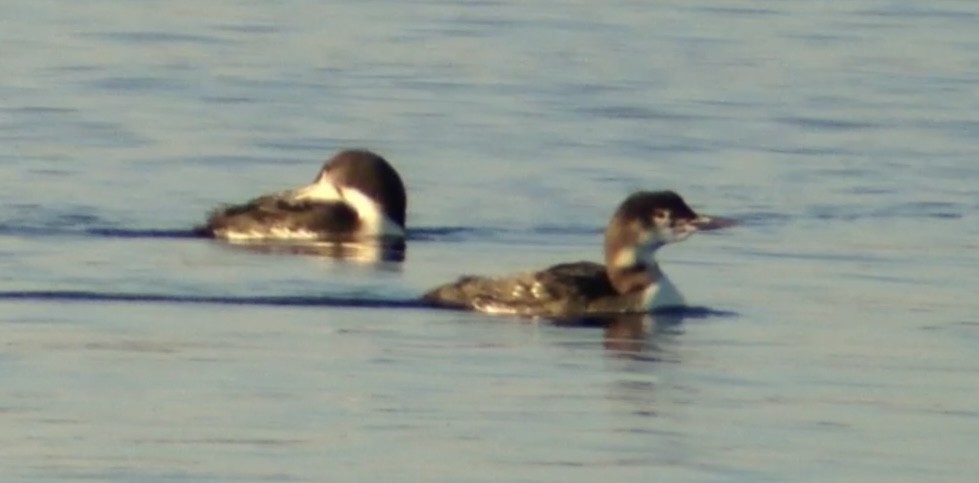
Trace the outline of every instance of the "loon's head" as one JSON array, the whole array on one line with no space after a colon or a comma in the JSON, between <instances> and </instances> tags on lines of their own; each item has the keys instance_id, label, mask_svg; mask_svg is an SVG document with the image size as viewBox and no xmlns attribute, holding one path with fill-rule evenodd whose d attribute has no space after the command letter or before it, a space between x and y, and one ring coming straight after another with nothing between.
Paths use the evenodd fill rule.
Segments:
<instances>
[{"instance_id":1,"label":"loon's head","mask_svg":"<svg viewBox=\"0 0 979 483\"><path fill-rule=\"evenodd\" d=\"M403 182L395 169L382 157L370 151L364 150L345 150L330 158L323 166L312 184L289 192L290 196L298 200L309 200L331 203L338 202L346 205L355 212L361 226L358 231L358 236L398 239L404 238L407 202Z\"/></svg>"},{"instance_id":2,"label":"loon's head","mask_svg":"<svg viewBox=\"0 0 979 483\"><path fill-rule=\"evenodd\" d=\"M683 241L697 231L720 228L729 224L727 220L700 215L693 211L677 193L671 191L643 192L634 193L621 203L613 215L606 229L604 246L607 268L611 282L621 294L644 288L655 281L656 262L654 257L656 250L667 244Z\"/></svg>"},{"instance_id":3,"label":"loon's head","mask_svg":"<svg viewBox=\"0 0 979 483\"><path fill-rule=\"evenodd\" d=\"M328 184L336 188L344 199L355 205L374 203L378 209L403 230L405 226L407 202L404 185L397 171L382 157L370 151L358 149L342 151L325 162L320 172L314 181L314 186ZM358 206L358 212L362 211Z\"/></svg>"}]
</instances>

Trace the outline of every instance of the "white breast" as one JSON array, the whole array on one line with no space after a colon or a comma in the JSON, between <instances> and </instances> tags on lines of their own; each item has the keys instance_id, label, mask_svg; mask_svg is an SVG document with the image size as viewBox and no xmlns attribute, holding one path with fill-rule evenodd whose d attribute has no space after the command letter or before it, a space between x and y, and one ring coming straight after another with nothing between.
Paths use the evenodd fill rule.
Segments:
<instances>
[{"instance_id":1,"label":"white breast","mask_svg":"<svg viewBox=\"0 0 979 483\"><path fill-rule=\"evenodd\" d=\"M678 307L686 305L686 301L675 286L665 274L661 274L657 283L650 285L646 290L643 296L643 303L646 310L651 311L667 307Z\"/></svg>"}]
</instances>

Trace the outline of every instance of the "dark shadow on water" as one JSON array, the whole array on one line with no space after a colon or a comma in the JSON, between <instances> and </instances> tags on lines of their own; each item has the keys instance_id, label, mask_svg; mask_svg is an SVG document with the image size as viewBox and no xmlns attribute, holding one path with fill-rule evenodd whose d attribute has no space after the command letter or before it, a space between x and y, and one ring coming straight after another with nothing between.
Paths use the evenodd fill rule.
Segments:
<instances>
[{"instance_id":1,"label":"dark shadow on water","mask_svg":"<svg viewBox=\"0 0 979 483\"><path fill-rule=\"evenodd\" d=\"M158 239L176 239L199 238L191 229L130 229L106 227L74 227L70 225L60 226L32 225L8 224L0 223L0 235L28 236L32 237L83 236L130 239L143 239L147 238Z\"/></svg>"},{"instance_id":2,"label":"dark shadow on water","mask_svg":"<svg viewBox=\"0 0 979 483\"><path fill-rule=\"evenodd\" d=\"M74 290L36 290L32 291L0 291L0 301L81 302L115 302L205 304L255 306L332 307L395 309L457 310L434 307L430 303L417 298L400 299L388 298L369 298L357 296L307 295L292 296L286 295L274 296L193 295L86 291ZM721 311L703 307L678 307L678 308L652 314L624 314L604 316L596 316L551 320L555 326L577 328L607 328L619 324L632 324L635 318L655 317L658 327L675 326L687 318L728 317L738 315L733 312Z\"/></svg>"},{"instance_id":3,"label":"dark shadow on water","mask_svg":"<svg viewBox=\"0 0 979 483\"><path fill-rule=\"evenodd\" d=\"M209 239L190 228L156 229L135 229L106 226L98 220L93 219L64 223L35 224L25 223L0 223L0 235L35 236L85 236L127 239L190 239L194 238ZM435 227L409 228L407 237L407 241L444 241L463 240L482 237L500 230L489 228L460 227L447 226ZM97 223L104 226L90 226Z\"/></svg>"},{"instance_id":4,"label":"dark shadow on water","mask_svg":"<svg viewBox=\"0 0 979 483\"><path fill-rule=\"evenodd\" d=\"M89 228L81 233L98 237L131 239L146 238L199 238L192 230L162 229L147 229L143 230L133 229L103 228Z\"/></svg>"},{"instance_id":5,"label":"dark shadow on water","mask_svg":"<svg viewBox=\"0 0 979 483\"><path fill-rule=\"evenodd\" d=\"M346 308L377 308L382 309L403 308L429 308L418 299L373 299L357 297L331 296L245 296L154 294L150 293L118 293L60 290L53 291L16 291L0 292L0 301L76 302L94 302L194 304L232 305L243 306L331 307Z\"/></svg>"}]
</instances>

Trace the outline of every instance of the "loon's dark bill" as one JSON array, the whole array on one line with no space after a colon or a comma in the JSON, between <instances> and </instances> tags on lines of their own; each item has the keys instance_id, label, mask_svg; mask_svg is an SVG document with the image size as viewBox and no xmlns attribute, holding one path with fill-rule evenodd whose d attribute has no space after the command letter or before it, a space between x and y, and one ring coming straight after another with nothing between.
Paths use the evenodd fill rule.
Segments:
<instances>
[{"instance_id":1,"label":"loon's dark bill","mask_svg":"<svg viewBox=\"0 0 979 483\"><path fill-rule=\"evenodd\" d=\"M737 220L729 218L712 216L700 216L693 221L693 225L700 231L707 231L727 228L738 225Z\"/></svg>"}]
</instances>

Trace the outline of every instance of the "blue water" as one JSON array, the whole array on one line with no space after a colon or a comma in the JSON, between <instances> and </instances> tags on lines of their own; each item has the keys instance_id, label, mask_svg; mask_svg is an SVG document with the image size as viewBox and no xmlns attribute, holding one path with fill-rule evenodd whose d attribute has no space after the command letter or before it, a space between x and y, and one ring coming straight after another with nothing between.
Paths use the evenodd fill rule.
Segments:
<instances>
[{"instance_id":1,"label":"blue water","mask_svg":"<svg viewBox=\"0 0 979 483\"><path fill-rule=\"evenodd\" d=\"M557 2L225 1L36 0L9 3L0 16L0 374L0 480L13 482L422 481L969 481L979 476L975 448L979 440L979 114L979 6L971 1L776 2L772 1ZM662 250L663 267L699 312L683 317L623 321L606 329L565 327L413 306L413 297L463 273L503 274L565 261L600 258L601 231L614 206L633 189L677 189L700 211L741 219L741 225ZM324 159L344 147L369 147L391 160L408 184L411 237L404 263L368 264L284 253L267 254L183 236L214 205L309 182Z\"/></svg>"}]
</instances>

